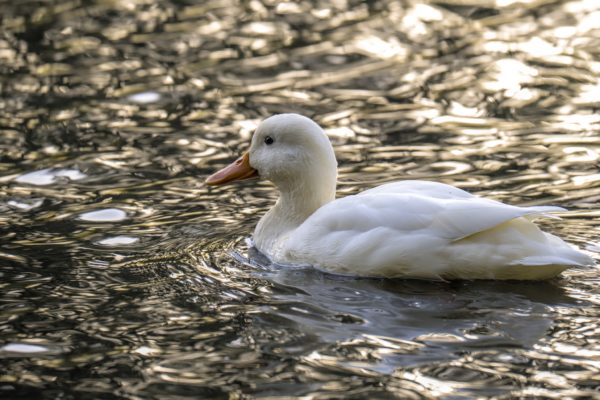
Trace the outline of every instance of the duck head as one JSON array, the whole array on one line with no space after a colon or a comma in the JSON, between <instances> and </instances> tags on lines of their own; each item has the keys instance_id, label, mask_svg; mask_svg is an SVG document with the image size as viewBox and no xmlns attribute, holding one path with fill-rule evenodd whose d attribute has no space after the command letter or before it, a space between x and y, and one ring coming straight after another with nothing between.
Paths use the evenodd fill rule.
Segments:
<instances>
[{"instance_id":1,"label":"duck head","mask_svg":"<svg viewBox=\"0 0 600 400\"><path fill-rule=\"evenodd\" d=\"M301 190L309 190L328 197L334 197L337 174L337 164L332 146L327 136L318 124L306 117L296 114L279 114L265 119L258 127L253 136L249 151L243 155L230 165L210 176L205 182L209 185L219 185L234 181L246 179L256 176L266 179L274 183L282 193L297 192Z\"/></svg>"}]
</instances>

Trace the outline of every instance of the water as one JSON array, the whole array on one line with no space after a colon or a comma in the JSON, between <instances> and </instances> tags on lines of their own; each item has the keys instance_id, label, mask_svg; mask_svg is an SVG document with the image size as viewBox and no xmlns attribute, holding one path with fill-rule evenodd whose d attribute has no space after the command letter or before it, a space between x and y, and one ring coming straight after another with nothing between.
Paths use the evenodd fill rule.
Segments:
<instances>
[{"instance_id":1,"label":"water","mask_svg":"<svg viewBox=\"0 0 600 400\"><path fill-rule=\"evenodd\" d=\"M283 396L314 398L597 398L600 369L600 275L597 268L571 270L550 282L430 282L345 278L307 269L272 268L244 242L277 195L266 182L246 182L226 187L206 188L203 179L245 150L254 127L263 118L277 112L299 112L315 118L330 134L340 163L340 197L397 179L429 179L455 185L474 193L518 205L559 205L573 210L541 225L599 258L600 118L600 4L595 1L418 1L250 2L245 1L1 1L0 57L0 394L2 398L88 399L279 398Z\"/></svg>"}]
</instances>

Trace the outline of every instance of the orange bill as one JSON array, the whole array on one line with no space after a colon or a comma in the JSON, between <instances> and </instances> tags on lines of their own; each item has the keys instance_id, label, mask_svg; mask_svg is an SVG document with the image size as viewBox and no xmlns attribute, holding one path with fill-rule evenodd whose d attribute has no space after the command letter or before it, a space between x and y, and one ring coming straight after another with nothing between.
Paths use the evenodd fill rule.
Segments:
<instances>
[{"instance_id":1,"label":"orange bill","mask_svg":"<svg viewBox=\"0 0 600 400\"><path fill-rule=\"evenodd\" d=\"M256 170L250 166L249 159L249 153L246 152L239 158L231 164L215 173L206 179L205 183L209 185L221 185L229 182L248 179L259 175Z\"/></svg>"}]
</instances>

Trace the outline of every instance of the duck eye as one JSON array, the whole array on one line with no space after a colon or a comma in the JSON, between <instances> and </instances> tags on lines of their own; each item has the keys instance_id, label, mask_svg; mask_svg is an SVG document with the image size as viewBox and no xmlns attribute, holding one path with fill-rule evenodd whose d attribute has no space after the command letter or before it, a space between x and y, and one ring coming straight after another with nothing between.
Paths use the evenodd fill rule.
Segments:
<instances>
[{"instance_id":1,"label":"duck eye","mask_svg":"<svg viewBox=\"0 0 600 400\"><path fill-rule=\"evenodd\" d=\"M274 143L274 139L272 137L268 136L267 135L264 139L264 143L268 145L270 145Z\"/></svg>"}]
</instances>

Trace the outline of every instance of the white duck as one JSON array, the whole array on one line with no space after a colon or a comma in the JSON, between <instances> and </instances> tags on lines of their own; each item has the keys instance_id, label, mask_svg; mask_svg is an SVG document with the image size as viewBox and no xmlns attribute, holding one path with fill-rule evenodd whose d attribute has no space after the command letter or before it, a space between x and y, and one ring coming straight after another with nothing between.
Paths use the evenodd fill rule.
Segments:
<instances>
[{"instance_id":1,"label":"white duck","mask_svg":"<svg viewBox=\"0 0 600 400\"><path fill-rule=\"evenodd\" d=\"M594 261L555 236L540 230L530 219L564 209L557 207L518 207L475 196L449 185L425 181L404 181L387 184L350 196L335 200L337 164L333 149L324 131L311 119L295 114L282 114L269 117L261 123L254 134L249 151L232 164L209 177L206 184L217 185L258 175L273 182L280 192L280 198L258 223L253 238L256 247L274 262L282 264L309 264L330 272L355 275L431 279L512 279L527 280L552 278L570 266L592 265Z\"/></svg>"}]
</instances>

